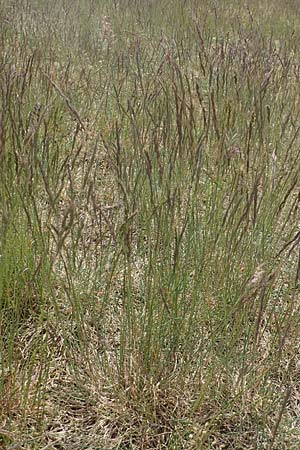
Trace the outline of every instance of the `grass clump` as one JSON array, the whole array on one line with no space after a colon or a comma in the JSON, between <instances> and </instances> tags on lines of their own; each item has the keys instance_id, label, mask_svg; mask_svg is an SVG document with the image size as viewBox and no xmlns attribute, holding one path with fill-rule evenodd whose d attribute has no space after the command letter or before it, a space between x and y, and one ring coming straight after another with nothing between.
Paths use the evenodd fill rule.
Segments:
<instances>
[{"instance_id":1,"label":"grass clump","mask_svg":"<svg viewBox=\"0 0 300 450\"><path fill-rule=\"evenodd\" d=\"M142 1L56 2L0 2L1 29L0 76L0 207L1 227L0 250L0 447L30 449L254 449L297 449L299 444L298 406L300 233L299 228L299 103L297 89L299 78L299 20L292 1L283 10L279 2L225 2Z\"/></svg>"}]
</instances>

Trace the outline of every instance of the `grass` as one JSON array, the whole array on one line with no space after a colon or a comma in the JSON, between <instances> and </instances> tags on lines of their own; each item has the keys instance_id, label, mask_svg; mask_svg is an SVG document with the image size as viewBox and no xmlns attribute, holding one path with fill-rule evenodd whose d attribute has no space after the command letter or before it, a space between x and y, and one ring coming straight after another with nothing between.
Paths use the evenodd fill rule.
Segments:
<instances>
[{"instance_id":1,"label":"grass","mask_svg":"<svg viewBox=\"0 0 300 450\"><path fill-rule=\"evenodd\" d=\"M299 403L300 233L299 229L300 169L299 99L298 88L300 74L299 55L300 19L295 2L262 2L201 2L177 0L143 1L10 1L0 1L1 36L0 41L0 229L0 449L77 450L178 449L298 449L300 440Z\"/></svg>"}]
</instances>

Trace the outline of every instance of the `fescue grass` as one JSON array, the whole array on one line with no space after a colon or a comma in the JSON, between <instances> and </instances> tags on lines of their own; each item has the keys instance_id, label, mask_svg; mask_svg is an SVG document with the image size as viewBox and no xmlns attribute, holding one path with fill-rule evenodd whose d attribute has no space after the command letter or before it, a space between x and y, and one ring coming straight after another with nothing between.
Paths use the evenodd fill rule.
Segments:
<instances>
[{"instance_id":1,"label":"fescue grass","mask_svg":"<svg viewBox=\"0 0 300 450\"><path fill-rule=\"evenodd\" d=\"M0 229L0 448L38 450L181 449L298 449L300 441L299 398L300 240L299 217L300 186L299 63L300 20L296 2L259 2L158 0L12 1L0 1Z\"/></svg>"}]
</instances>

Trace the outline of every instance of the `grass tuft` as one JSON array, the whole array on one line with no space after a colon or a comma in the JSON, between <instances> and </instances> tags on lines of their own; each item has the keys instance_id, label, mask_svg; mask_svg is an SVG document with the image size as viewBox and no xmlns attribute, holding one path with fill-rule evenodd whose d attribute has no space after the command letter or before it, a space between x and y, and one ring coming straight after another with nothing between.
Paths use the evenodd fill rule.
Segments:
<instances>
[{"instance_id":1,"label":"grass tuft","mask_svg":"<svg viewBox=\"0 0 300 450\"><path fill-rule=\"evenodd\" d=\"M201 2L177 0L33 1L0 1L0 448L80 450L171 449L299 449L299 286L300 268L299 193L300 149L298 84L300 21L294 1L246 2Z\"/></svg>"}]
</instances>

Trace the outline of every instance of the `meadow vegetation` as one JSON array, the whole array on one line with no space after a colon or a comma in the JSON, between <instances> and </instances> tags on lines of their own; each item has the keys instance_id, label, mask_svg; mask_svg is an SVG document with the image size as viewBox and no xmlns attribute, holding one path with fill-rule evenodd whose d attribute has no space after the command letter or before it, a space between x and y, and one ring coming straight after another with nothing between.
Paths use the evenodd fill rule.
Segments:
<instances>
[{"instance_id":1,"label":"meadow vegetation","mask_svg":"<svg viewBox=\"0 0 300 450\"><path fill-rule=\"evenodd\" d=\"M172 0L0 0L0 448L27 450L103 450L300 449L300 229L299 224L300 174L300 16L296 1Z\"/></svg>"}]
</instances>

